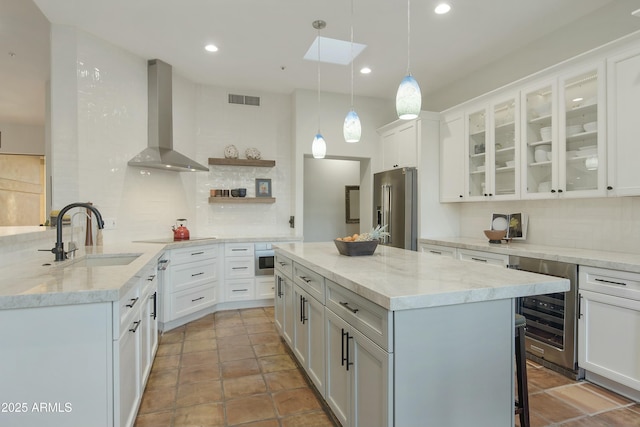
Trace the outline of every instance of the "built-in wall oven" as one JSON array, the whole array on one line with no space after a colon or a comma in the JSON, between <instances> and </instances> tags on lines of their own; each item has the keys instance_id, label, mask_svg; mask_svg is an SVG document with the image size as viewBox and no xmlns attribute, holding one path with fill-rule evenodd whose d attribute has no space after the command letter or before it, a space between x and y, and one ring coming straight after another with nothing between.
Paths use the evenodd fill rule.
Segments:
<instances>
[{"instance_id":1,"label":"built-in wall oven","mask_svg":"<svg viewBox=\"0 0 640 427\"><path fill-rule=\"evenodd\" d=\"M576 313L578 300L577 291L578 266L574 264L523 257L510 256L509 261L510 268L558 277L567 278L570 282L570 290L566 292L540 295L518 298L517 312L526 317L526 349L530 358L573 378L581 378L581 374L577 362L577 322Z\"/></svg>"},{"instance_id":2,"label":"built-in wall oven","mask_svg":"<svg viewBox=\"0 0 640 427\"><path fill-rule=\"evenodd\" d=\"M274 275L274 252L271 243L255 243L254 251L255 255L255 276L264 275Z\"/></svg>"}]
</instances>

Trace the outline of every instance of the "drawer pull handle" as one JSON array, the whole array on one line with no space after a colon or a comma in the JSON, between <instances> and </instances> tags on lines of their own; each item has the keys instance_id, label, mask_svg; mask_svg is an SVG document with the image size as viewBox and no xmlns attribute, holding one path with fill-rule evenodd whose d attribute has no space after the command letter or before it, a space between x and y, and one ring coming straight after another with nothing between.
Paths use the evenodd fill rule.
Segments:
<instances>
[{"instance_id":1,"label":"drawer pull handle","mask_svg":"<svg viewBox=\"0 0 640 427\"><path fill-rule=\"evenodd\" d=\"M443 254L439 251L431 250L428 251L431 253L440 255Z\"/></svg>"},{"instance_id":2,"label":"drawer pull handle","mask_svg":"<svg viewBox=\"0 0 640 427\"><path fill-rule=\"evenodd\" d=\"M622 282L613 281L602 279L596 278L595 281L603 283L612 284L623 286L627 286L627 284Z\"/></svg>"},{"instance_id":3,"label":"drawer pull handle","mask_svg":"<svg viewBox=\"0 0 640 427\"><path fill-rule=\"evenodd\" d=\"M233 248L232 251L247 251L247 249L245 248Z\"/></svg>"},{"instance_id":4,"label":"drawer pull handle","mask_svg":"<svg viewBox=\"0 0 640 427\"><path fill-rule=\"evenodd\" d=\"M133 327L129 329L129 331L135 333L140 325L141 324L141 320L137 321L136 320L133 324Z\"/></svg>"},{"instance_id":5,"label":"drawer pull handle","mask_svg":"<svg viewBox=\"0 0 640 427\"><path fill-rule=\"evenodd\" d=\"M488 259L484 259L472 257L471 259L474 261L481 262L485 262L486 264L487 260Z\"/></svg>"},{"instance_id":6,"label":"drawer pull handle","mask_svg":"<svg viewBox=\"0 0 640 427\"><path fill-rule=\"evenodd\" d=\"M131 303L130 304L126 304L126 307L132 308L135 305L139 298L137 297L133 299L130 299Z\"/></svg>"},{"instance_id":7,"label":"drawer pull handle","mask_svg":"<svg viewBox=\"0 0 640 427\"><path fill-rule=\"evenodd\" d=\"M201 272L197 273L190 275L193 277L201 275L205 274L203 273L205 272Z\"/></svg>"},{"instance_id":8,"label":"drawer pull handle","mask_svg":"<svg viewBox=\"0 0 640 427\"><path fill-rule=\"evenodd\" d=\"M311 283L309 282L313 281L305 276L299 276L301 279L307 283Z\"/></svg>"},{"instance_id":9,"label":"drawer pull handle","mask_svg":"<svg viewBox=\"0 0 640 427\"><path fill-rule=\"evenodd\" d=\"M233 270L241 270L249 268L246 266L242 266L244 267L232 267Z\"/></svg>"},{"instance_id":10,"label":"drawer pull handle","mask_svg":"<svg viewBox=\"0 0 640 427\"><path fill-rule=\"evenodd\" d=\"M151 275L146 279L149 281L153 281L155 279L156 275Z\"/></svg>"},{"instance_id":11,"label":"drawer pull handle","mask_svg":"<svg viewBox=\"0 0 640 427\"><path fill-rule=\"evenodd\" d=\"M246 292L249 290L247 289L233 289L232 292Z\"/></svg>"},{"instance_id":12,"label":"drawer pull handle","mask_svg":"<svg viewBox=\"0 0 640 427\"><path fill-rule=\"evenodd\" d=\"M344 307L350 311L355 314L356 313L360 310L356 308L349 307L348 302L339 302L340 305Z\"/></svg>"},{"instance_id":13,"label":"drawer pull handle","mask_svg":"<svg viewBox=\"0 0 640 427\"><path fill-rule=\"evenodd\" d=\"M201 297L194 299L192 299L192 302L197 302L195 301L201 300L205 298L206 297L202 296Z\"/></svg>"},{"instance_id":14,"label":"drawer pull handle","mask_svg":"<svg viewBox=\"0 0 640 427\"><path fill-rule=\"evenodd\" d=\"M199 251L201 252L197 252L191 253L192 256L204 254L204 251Z\"/></svg>"},{"instance_id":15,"label":"drawer pull handle","mask_svg":"<svg viewBox=\"0 0 640 427\"><path fill-rule=\"evenodd\" d=\"M287 264L287 263L280 261L277 262L282 266L286 266Z\"/></svg>"}]
</instances>

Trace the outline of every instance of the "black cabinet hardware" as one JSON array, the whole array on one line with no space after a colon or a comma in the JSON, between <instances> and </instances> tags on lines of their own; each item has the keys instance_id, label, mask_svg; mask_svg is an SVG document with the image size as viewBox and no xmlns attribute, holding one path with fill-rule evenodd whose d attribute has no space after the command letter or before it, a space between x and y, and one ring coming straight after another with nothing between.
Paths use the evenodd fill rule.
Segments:
<instances>
[{"instance_id":1,"label":"black cabinet hardware","mask_svg":"<svg viewBox=\"0 0 640 427\"><path fill-rule=\"evenodd\" d=\"M348 302L339 302L340 305L344 307L350 311L355 314L356 313L360 310L359 309L350 307Z\"/></svg>"},{"instance_id":2,"label":"black cabinet hardware","mask_svg":"<svg viewBox=\"0 0 640 427\"><path fill-rule=\"evenodd\" d=\"M141 324L141 320L137 321L136 320L133 324L133 327L129 329L129 331L135 333L140 325Z\"/></svg>"},{"instance_id":3,"label":"black cabinet hardware","mask_svg":"<svg viewBox=\"0 0 640 427\"><path fill-rule=\"evenodd\" d=\"M130 304L126 304L126 307L132 308L135 305L139 298L137 297L133 299L130 299L131 303Z\"/></svg>"}]
</instances>

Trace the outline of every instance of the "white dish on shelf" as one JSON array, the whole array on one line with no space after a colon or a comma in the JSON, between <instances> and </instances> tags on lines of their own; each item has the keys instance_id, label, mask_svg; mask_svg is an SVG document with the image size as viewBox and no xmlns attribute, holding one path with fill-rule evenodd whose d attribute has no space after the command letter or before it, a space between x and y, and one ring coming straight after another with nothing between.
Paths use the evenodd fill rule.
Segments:
<instances>
[{"instance_id":1,"label":"white dish on shelf","mask_svg":"<svg viewBox=\"0 0 640 427\"><path fill-rule=\"evenodd\" d=\"M492 225L492 230L506 230L508 227L508 223L505 217L497 217L493 220Z\"/></svg>"},{"instance_id":2,"label":"white dish on shelf","mask_svg":"<svg viewBox=\"0 0 640 427\"><path fill-rule=\"evenodd\" d=\"M538 105L534 107L533 108L533 109L538 116L538 117L542 117L547 116L551 114L551 106L550 102L545 104Z\"/></svg>"},{"instance_id":3,"label":"white dish on shelf","mask_svg":"<svg viewBox=\"0 0 640 427\"><path fill-rule=\"evenodd\" d=\"M508 161L504 162L506 163L506 167L514 167L515 165L515 161L511 160L513 161Z\"/></svg>"},{"instance_id":4,"label":"white dish on shelf","mask_svg":"<svg viewBox=\"0 0 640 427\"><path fill-rule=\"evenodd\" d=\"M567 126L566 131L566 135L568 136L572 136L583 132L585 130L584 129L583 125L570 125L572 126Z\"/></svg>"},{"instance_id":5,"label":"white dish on shelf","mask_svg":"<svg viewBox=\"0 0 640 427\"><path fill-rule=\"evenodd\" d=\"M540 130L541 138L544 142L545 141L551 140L552 132L552 127L543 127Z\"/></svg>"},{"instance_id":6,"label":"white dish on shelf","mask_svg":"<svg viewBox=\"0 0 640 427\"><path fill-rule=\"evenodd\" d=\"M551 145L547 144L542 144L544 145L539 145L535 147L534 156L536 162L543 162L548 160L547 156L548 155L546 154L551 152Z\"/></svg>"},{"instance_id":7,"label":"white dish on shelf","mask_svg":"<svg viewBox=\"0 0 640 427\"><path fill-rule=\"evenodd\" d=\"M550 181L547 181L539 183L538 188L538 192L550 192L551 188L551 183Z\"/></svg>"},{"instance_id":8,"label":"white dish on shelf","mask_svg":"<svg viewBox=\"0 0 640 427\"><path fill-rule=\"evenodd\" d=\"M595 121L591 122L589 122L584 124L583 127L585 132L593 132L597 130L597 122Z\"/></svg>"}]
</instances>

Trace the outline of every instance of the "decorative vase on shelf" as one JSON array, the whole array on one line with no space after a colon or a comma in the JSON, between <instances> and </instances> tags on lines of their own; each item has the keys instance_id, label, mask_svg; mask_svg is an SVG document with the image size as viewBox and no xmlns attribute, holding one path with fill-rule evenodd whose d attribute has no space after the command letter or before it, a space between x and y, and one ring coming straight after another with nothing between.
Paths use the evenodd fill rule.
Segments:
<instances>
[{"instance_id":1,"label":"decorative vase on shelf","mask_svg":"<svg viewBox=\"0 0 640 427\"><path fill-rule=\"evenodd\" d=\"M253 160L257 160L261 159L261 155L260 151L256 148L249 148L245 151L245 155L247 159Z\"/></svg>"},{"instance_id":2,"label":"decorative vase on shelf","mask_svg":"<svg viewBox=\"0 0 640 427\"><path fill-rule=\"evenodd\" d=\"M237 159L239 154L238 149L234 146L236 145L227 145L224 150L224 154L225 158L230 159Z\"/></svg>"}]
</instances>

